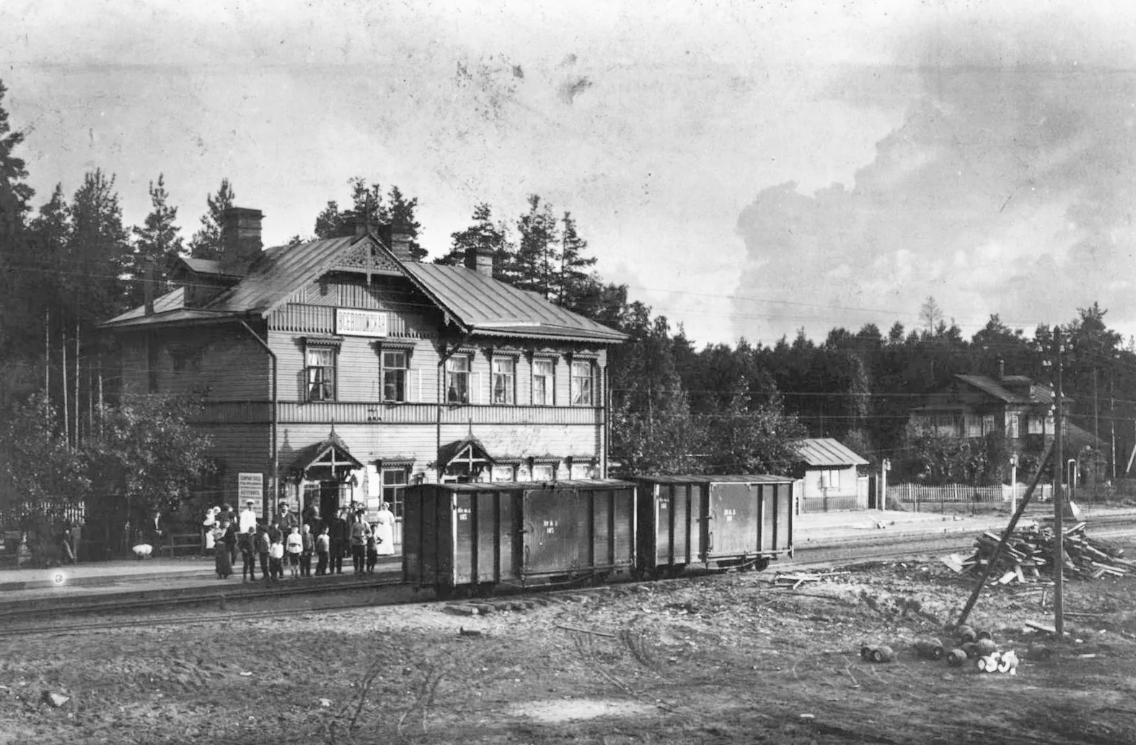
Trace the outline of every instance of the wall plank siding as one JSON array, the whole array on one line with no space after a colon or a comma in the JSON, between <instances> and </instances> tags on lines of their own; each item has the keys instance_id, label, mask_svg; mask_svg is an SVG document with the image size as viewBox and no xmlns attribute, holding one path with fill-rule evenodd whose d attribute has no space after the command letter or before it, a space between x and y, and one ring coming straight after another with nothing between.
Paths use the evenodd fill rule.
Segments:
<instances>
[{"instance_id":1,"label":"wall plank siding","mask_svg":"<svg viewBox=\"0 0 1136 745\"><path fill-rule=\"evenodd\" d=\"M209 454L219 462L225 498L235 505L238 473L264 473L266 487L272 479L272 422L277 422L277 455L283 478L291 474L301 449L324 441L333 428L355 458L371 467L385 459L411 459L414 472L433 482L439 447L475 435L493 457L520 461L516 477L526 480L532 459L558 464L558 478L569 478L571 457L586 463L602 457L605 421L601 373L607 358L602 347L586 350L594 364L595 406L570 407L571 355L583 346L568 343L471 337L460 353L471 357L470 404L438 406L442 381L440 338L445 327L443 317L405 278L374 274L370 284L361 276L332 272L298 289L263 321L249 321L276 356L278 406L273 410L270 357L246 329L237 324L173 328L146 337L144 333L122 333L121 371L124 390L145 393L155 379L159 392L180 392L205 387L205 409L193 424L213 439ZM305 337L334 337L337 345L336 401L307 402ZM409 352L407 403L383 403L381 357L385 341ZM387 313L387 337L383 339L345 334L336 336L336 308L348 308ZM515 361L514 404L492 406L492 361L495 353L506 353ZM553 360L553 405L532 406L533 358ZM161 344L158 355L148 355L148 342ZM152 376L149 360L158 360Z\"/></svg>"},{"instance_id":2,"label":"wall plank siding","mask_svg":"<svg viewBox=\"0 0 1136 745\"><path fill-rule=\"evenodd\" d=\"M124 335L121 368L124 391L134 393L152 392L178 394L203 390L210 401L267 400L270 394L270 369L268 356L246 330L238 326L203 326L177 329L151 335L149 343L156 346L157 354L151 358L148 354L145 334ZM157 391L150 391L151 378L157 383ZM151 359L156 365L151 377Z\"/></svg>"}]
</instances>

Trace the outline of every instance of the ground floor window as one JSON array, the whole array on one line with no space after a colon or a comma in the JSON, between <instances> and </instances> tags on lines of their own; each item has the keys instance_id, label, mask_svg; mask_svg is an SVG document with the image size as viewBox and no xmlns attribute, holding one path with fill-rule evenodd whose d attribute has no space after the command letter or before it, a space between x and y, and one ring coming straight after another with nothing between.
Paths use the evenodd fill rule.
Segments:
<instances>
[{"instance_id":1,"label":"ground floor window","mask_svg":"<svg viewBox=\"0 0 1136 745\"><path fill-rule=\"evenodd\" d=\"M840 489L840 473L839 469L824 469L819 472L819 485L821 489Z\"/></svg>"},{"instance_id":2,"label":"ground floor window","mask_svg":"<svg viewBox=\"0 0 1136 745\"><path fill-rule=\"evenodd\" d=\"M593 477L593 466L589 463L573 463L570 468L570 479L589 479Z\"/></svg>"},{"instance_id":3,"label":"ground floor window","mask_svg":"<svg viewBox=\"0 0 1136 745\"><path fill-rule=\"evenodd\" d=\"M391 505L391 510L395 517L401 519L403 515L405 489L408 483L408 468L384 468L381 473L382 485L382 500Z\"/></svg>"},{"instance_id":4,"label":"ground floor window","mask_svg":"<svg viewBox=\"0 0 1136 745\"><path fill-rule=\"evenodd\" d=\"M552 464L534 464L532 468L532 481L553 481L555 478L555 466Z\"/></svg>"},{"instance_id":5,"label":"ground floor window","mask_svg":"<svg viewBox=\"0 0 1136 745\"><path fill-rule=\"evenodd\" d=\"M512 465L493 465L491 474L493 482L510 482L515 480L515 467Z\"/></svg>"}]
</instances>

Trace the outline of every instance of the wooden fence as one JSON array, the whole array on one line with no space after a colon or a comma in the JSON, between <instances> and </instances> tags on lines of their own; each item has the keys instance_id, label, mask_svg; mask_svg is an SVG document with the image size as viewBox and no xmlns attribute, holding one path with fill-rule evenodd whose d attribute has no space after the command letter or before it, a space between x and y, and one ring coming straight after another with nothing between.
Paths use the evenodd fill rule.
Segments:
<instances>
[{"instance_id":1,"label":"wooden fence","mask_svg":"<svg viewBox=\"0 0 1136 745\"><path fill-rule=\"evenodd\" d=\"M0 531L20 531L31 522L44 521L48 523L79 523L85 520L85 504L59 500L45 500L34 502L22 502L6 505L0 509Z\"/></svg>"},{"instance_id":2,"label":"wooden fence","mask_svg":"<svg viewBox=\"0 0 1136 745\"><path fill-rule=\"evenodd\" d=\"M977 505L998 506L1011 503L1013 497L1022 498L1026 491L1026 485L1018 484L1015 488L1008 485L978 486L963 484L952 484L936 486L929 486L914 484L889 484L887 488L887 501L891 504L900 504L905 508L917 511L928 511L945 509L946 505L958 506L963 505ZM1052 485L1042 484L1036 488L1033 497L1033 501L1048 501L1052 496Z\"/></svg>"}]
</instances>

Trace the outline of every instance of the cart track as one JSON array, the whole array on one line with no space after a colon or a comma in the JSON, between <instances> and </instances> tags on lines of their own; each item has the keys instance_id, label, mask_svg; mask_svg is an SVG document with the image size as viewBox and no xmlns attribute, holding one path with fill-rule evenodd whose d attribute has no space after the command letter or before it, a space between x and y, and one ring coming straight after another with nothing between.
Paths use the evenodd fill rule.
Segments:
<instances>
[{"instance_id":1,"label":"cart track","mask_svg":"<svg viewBox=\"0 0 1136 745\"><path fill-rule=\"evenodd\" d=\"M128 602L104 602L0 612L0 638L55 634L64 635L94 631L167 625L192 625L355 610L366 608L422 603L422 597L399 598L393 590L409 588L399 577L340 584L291 588L278 586L270 590L250 590L228 594L216 591L175 598L145 598ZM973 548L973 533L959 533L940 536L898 536L881 544L862 541L850 544L798 548L794 560L776 562L776 572L818 571L860 564L899 560ZM220 603L223 609L227 601L242 602L278 599L301 595L336 595L345 592L355 593L366 590L375 591L362 600L296 608L271 608L258 610L192 614L188 606ZM710 580L726 572L691 570L681 578L640 582L627 579L596 587L577 587L541 591L538 596L555 603L583 594L609 592L613 587ZM134 610L144 611L177 606L184 608L181 614L132 618L115 618L79 623L69 617ZM1136 538L1136 525L1129 519L1100 520L1096 524L1110 526L1104 530L1093 530L1093 538ZM637 654L635 639L623 638L623 645L644 667L658 671L648 654ZM30 625L18 622L42 618L46 615L66 617L62 622ZM497 601L486 599L468 601L477 604L508 603L507 597L519 594L514 592ZM431 597L427 602L448 602Z\"/></svg>"}]
</instances>

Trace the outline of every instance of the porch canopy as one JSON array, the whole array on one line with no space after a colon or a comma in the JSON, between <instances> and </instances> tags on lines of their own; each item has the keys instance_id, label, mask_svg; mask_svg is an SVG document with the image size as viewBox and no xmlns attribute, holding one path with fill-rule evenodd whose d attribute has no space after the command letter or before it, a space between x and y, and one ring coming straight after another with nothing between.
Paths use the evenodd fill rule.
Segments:
<instances>
[{"instance_id":1,"label":"porch canopy","mask_svg":"<svg viewBox=\"0 0 1136 745\"><path fill-rule=\"evenodd\" d=\"M471 435L463 439L446 444L440 448L438 461L444 473L461 472L462 475L472 475L485 467L494 465L496 461L487 451L479 439Z\"/></svg>"},{"instance_id":2,"label":"porch canopy","mask_svg":"<svg viewBox=\"0 0 1136 745\"><path fill-rule=\"evenodd\" d=\"M299 450L293 465L293 470L300 472L305 479L323 481L344 481L352 471L364 468L364 464L351 455L345 443L332 429L327 439L321 442L307 446Z\"/></svg>"}]
</instances>

